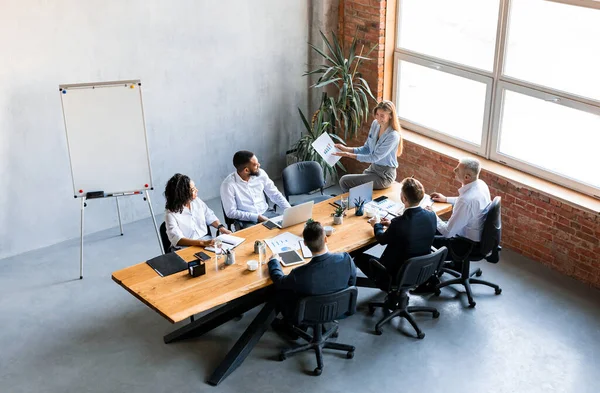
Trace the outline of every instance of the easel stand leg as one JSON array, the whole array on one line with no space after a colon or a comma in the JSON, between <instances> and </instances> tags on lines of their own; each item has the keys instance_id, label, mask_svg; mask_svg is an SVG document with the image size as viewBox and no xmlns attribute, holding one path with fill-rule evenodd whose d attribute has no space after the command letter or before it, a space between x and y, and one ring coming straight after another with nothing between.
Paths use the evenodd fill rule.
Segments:
<instances>
[{"instance_id":1,"label":"easel stand leg","mask_svg":"<svg viewBox=\"0 0 600 393\"><path fill-rule=\"evenodd\" d=\"M119 223L120 231L121 236L123 236L123 230L121 218L119 202L118 197L115 197L117 210Z\"/></svg>"},{"instance_id":2,"label":"easel stand leg","mask_svg":"<svg viewBox=\"0 0 600 393\"><path fill-rule=\"evenodd\" d=\"M160 236L159 230L156 222L151 202L148 190L145 190L145 198L148 203L151 214L152 219L155 229L156 234L160 249L163 254L165 253Z\"/></svg>"},{"instance_id":3,"label":"easel stand leg","mask_svg":"<svg viewBox=\"0 0 600 393\"><path fill-rule=\"evenodd\" d=\"M86 202L86 197L82 197L81 200L81 211L80 232L80 279L84 278L83 277L83 249L84 229L84 209L86 205L85 200Z\"/></svg>"}]
</instances>

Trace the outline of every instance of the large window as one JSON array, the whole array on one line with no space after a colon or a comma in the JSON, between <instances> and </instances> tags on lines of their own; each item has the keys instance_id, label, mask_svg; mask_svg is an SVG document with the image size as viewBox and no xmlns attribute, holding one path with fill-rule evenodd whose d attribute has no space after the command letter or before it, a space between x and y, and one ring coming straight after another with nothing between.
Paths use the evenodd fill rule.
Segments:
<instances>
[{"instance_id":1,"label":"large window","mask_svg":"<svg viewBox=\"0 0 600 393\"><path fill-rule=\"evenodd\" d=\"M594 155L600 153L600 0L399 0L395 70L394 97L403 126L486 157L595 196L600 197L600 173Z\"/></svg>"}]
</instances>

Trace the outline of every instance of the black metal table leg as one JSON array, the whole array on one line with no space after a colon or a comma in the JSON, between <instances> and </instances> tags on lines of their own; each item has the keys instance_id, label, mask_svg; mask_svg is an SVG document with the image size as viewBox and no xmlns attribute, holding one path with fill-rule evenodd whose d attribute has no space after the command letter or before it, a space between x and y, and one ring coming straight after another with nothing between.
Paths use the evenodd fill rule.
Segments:
<instances>
[{"instance_id":1,"label":"black metal table leg","mask_svg":"<svg viewBox=\"0 0 600 393\"><path fill-rule=\"evenodd\" d=\"M269 301L263 307L232 348L207 381L211 386L217 386L242 363L269 327L276 315L275 308L275 302Z\"/></svg>"},{"instance_id":2,"label":"black metal table leg","mask_svg":"<svg viewBox=\"0 0 600 393\"><path fill-rule=\"evenodd\" d=\"M164 336L164 341L166 344L190 338L199 336L210 331L215 328L249 310L265 302L270 288L265 288L253 292L230 302L210 313Z\"/></svg>"}]
</instances>

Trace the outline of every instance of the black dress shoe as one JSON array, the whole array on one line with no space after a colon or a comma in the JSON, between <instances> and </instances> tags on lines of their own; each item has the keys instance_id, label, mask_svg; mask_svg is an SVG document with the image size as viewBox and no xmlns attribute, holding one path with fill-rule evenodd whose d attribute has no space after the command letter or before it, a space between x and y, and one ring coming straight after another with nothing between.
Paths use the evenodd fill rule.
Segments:
<instances>
[{"instance_id":1,"label":"black dress shoe","mask_svg":"<svg viewBox=\"0 0 600 393\"><path fill-rule=\"evenodd\" d=\"M291 340L297 340L299 337L297 333L293 331L291 324L283 319L275 318L271 324L271 326L275 332L282 335Z\"/></svg>"},{"instance_id":2,"label":"black dress shoe","mask_svg":"<svg viewBox=\"0 0 600 393\"><path fill-rule=\"evenodd\" d=\"M409 293L414 294L427 294L434 293L436 289L437 285L441 282L437 276L434 276L431 278L423 284L418 287L414 289L409 291Z\"/></svg>"}]
</instances>

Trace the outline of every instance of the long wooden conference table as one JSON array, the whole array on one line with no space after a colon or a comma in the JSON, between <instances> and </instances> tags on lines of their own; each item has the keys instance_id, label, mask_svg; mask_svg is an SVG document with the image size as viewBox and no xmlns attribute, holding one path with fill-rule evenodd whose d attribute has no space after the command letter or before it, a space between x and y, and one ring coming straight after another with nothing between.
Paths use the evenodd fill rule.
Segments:
<instances>
[{"instance_id":1,"label":"long wooden conference table","mask_svg":"<svg viewBox=\"0 0 600 393\"><path fill-rule=\"evenodd\" d=\"M268 239L286 231L301 237L304 223L287 228L270 230L261 224L235 233L235 235L247 239L235 249L236 263L225 267L222 257L217 264L215 257L206 262L206 274L199 277L192 277L185 271L162 278L145 262L114 272L112 279L145 304L157 312L170 322L175 323L190 318L192 322L164 336L164 342L169 343L199 336L259 305L266 303L208 380L209 384L216 386L241 364L268 328L275 317L275 310L270 293L272 286L266 263L253 272L246 269L246 260L258 260L258 255L253 253L255 240ZM373 229L367 222L366 216L355 216L352 208L347 214L342 225L336 225L334 234L328 238L328 247L331 252L352 252L374 243ZM334 209L330 204L338 197L313 205L313 219L325 225L333 225L332 213ZM384 195L394 201L400 201L400 184L395 182L391 188L374 191L374 198ZM198 247L190 247L176 252L186 261L196 260L193 254L202 249ZM439 215L449 212L452 208L451 204L435 203L432 209ZM215 309L195 321L192 316L212 309ZM283 267L287 275L293 267Z\"/></svg>"}]
</instances>

